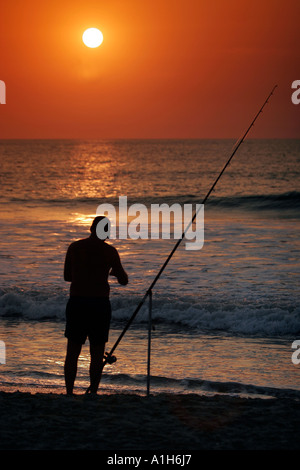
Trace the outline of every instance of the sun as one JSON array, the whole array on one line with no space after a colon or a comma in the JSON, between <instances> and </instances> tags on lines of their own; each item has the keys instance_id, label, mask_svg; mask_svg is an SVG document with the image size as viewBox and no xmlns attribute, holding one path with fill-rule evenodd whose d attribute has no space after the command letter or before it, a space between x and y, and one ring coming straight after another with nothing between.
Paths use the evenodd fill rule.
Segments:
<instances>
[{"instance_id":1,"label":"sun","mask_svg":"<svg viewBox=\"0 0 300 470\"><path fill-rule=\"evenodd\" d=\"M95 28L90 28L86 30L85 30L83 34L82 39L85 45L90 48L95 48L100 46L103 41L103 35L101 31L99 29Z\"/></svg>"}]
</instances>

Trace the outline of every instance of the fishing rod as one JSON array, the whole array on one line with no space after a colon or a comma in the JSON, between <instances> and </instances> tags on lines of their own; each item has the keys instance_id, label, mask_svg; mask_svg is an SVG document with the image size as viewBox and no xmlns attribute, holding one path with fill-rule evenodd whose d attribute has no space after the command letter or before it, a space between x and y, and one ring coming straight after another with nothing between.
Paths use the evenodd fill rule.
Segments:
<instances>
[{"instance_id":1,"label":"fishing rod","mask_svg":"<svg viewBox=\"0 0 300 470\"><path fill-rule=\"evenodd\" d=\"M110 352L106 352L104 361L103 365L104 367L107 363L111 364L116 361L116 357L112 355L115 350L131 324L143 305L148 296L152 294L152 290L158 280L169 262L183 239L187 231L194 221L202 205L204 205L207 200L230 163L233 157L236 153L238 149L245 139L250 130L253 126L258 117L262 112L264 108L273 94L277 86L276 84L272 90L255 116L249 126L240 139L239 138L233 148L231 155L206 195L203 200L198 210L194 214L190 222L183 232L181 237L178 240L149 287L146 292L144 296L134 311L132 315L125 326L119 337L113 346Z\"/></svg>"}]
</instances>

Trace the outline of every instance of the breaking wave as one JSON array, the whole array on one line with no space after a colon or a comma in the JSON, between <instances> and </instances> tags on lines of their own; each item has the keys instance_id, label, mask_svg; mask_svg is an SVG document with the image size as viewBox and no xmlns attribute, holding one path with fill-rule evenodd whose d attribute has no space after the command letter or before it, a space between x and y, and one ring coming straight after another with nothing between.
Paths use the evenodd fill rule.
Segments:
<instances>
[{"instance_id":1,"label":"breaking wave","mask_svg":"<svg viewBox=\"0 0 300 470\"><path fill-rule=\"evenodd\" d=\"M200 302L184 297L171 300L161 295L153 300L153 323L157 325L161 324L187 331L211 332L220 331L235 335L256 335L266 337L276 336L280 337L289 336L296 336L300 334L300 308L291 300L281 304L261 304L238 301L234 303L221 303L216 299ZM36 321L49 320L64 321L67 297L66 293L57 293L47 294L40 292L12 292L3 292L0 296L0 318L17 318L27 321ZM113 322L119 325L125 325L142 298L128 294L111 298L113 313ZM134 324L142 324L148 321L148 309L146 301L134 320Z\"/></svg>"}]
</instances>

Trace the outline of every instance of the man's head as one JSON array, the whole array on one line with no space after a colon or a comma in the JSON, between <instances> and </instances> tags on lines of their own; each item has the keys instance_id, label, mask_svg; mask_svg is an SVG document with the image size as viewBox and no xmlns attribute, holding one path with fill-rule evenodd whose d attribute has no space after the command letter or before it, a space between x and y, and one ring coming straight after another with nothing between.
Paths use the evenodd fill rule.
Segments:
<instances>
[{"instance_id":1,"label":"man's head","mask_svg":"<svg viewBox=\"0 0 300 470\"><path fill-rule=\"evenodd\" d=\"M97 236L100 240L105 240L109 238L110 232L110 222L108 218L104 216L98 216L96 217L95 217L90 228L90 230L92 234Z\"/></svg>"}]
</instances>

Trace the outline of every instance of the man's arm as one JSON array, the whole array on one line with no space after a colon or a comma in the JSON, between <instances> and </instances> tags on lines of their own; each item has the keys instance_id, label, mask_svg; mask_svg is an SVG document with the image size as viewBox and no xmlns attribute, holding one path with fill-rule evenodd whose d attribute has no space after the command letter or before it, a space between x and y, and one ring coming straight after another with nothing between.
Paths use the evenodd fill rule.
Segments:
<instances>
[{"instance_id":1,"label":"man's arm","mask_svg":"<svg viewBox=\"0 0 300 470\"><path fill-rule=\"evenodd\" d=\"M113 262L111 272L110 270L110 275L112 275L116 277L120 285L127 285L128 283L128 276L123 267L118 253L116 249Z\"/></svg>"}]
</instances>

